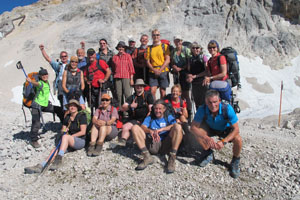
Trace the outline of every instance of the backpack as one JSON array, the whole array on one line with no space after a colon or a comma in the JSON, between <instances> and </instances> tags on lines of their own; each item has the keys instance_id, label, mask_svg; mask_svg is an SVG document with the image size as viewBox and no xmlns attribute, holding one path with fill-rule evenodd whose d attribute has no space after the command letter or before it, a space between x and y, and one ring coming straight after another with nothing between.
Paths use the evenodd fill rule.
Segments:
<instances>
[{"instance_id":1,"label":"backpack","mask_svg":"<svg viewBox=\"0 0 300 200\"><path fill-rule=\"evenodd\" d=\"M31 108L32 103L38 95L40 91L41 91L43 87L43 82L41 86L37 91L37 88L32 85L34 84L27 82L29 81L25 81L23 85L23 98L22 102L25 107L30 108ZM39 81L39 77L38 72L31 72L33 73L29 73L28 76L31 80Z\"/></svg>"},{"instance_id":2,"label":"backpack","mask_svg":"<svg viewBox=\"0 0 300 200\"><path fill-rule=\"evenodd\" d=\"M209 86L209 89L215 90L219 92L220 96L221 99L227 101L227 102L231 102L232 96L232 91L230 86L228 82L226 81L219 80L215 80L211 82Z\"/></svg>"},{"instance_id":3,"label":"backpack","mask_svg":"<svg viewBox=\"0 0 300 200\"><path fill-rule=\"evenodd\" d=\"M218 64L220 67L220 56L223 55L225 56L227 63L227 72L231 81L231 87L239 86L237 87L240 88L241 86L240 81L239 64L237 56L237 52L234 48L230 47L226 47L221 50L221 54L218 58Z\"/></svg>"}]
</instances>

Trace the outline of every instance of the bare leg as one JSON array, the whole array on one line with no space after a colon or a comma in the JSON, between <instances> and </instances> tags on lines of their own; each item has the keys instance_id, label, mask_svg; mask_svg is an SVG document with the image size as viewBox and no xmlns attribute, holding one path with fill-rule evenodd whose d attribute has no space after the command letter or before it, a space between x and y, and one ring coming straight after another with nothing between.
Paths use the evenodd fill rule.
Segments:
<instances>
[{"instance_id":1,"label":"bare leg","mask_svg":"<svg viewBox=\"0 0 300 200\"><path fill-rule=\"evenodd\" d=\"M163 99L166 95L166 89L165 88L161 88L160 86L160 98Z\"/></svg>"},{"instance_id":2,"label":"bare leg","mask_svg":"<svg viewBox=\"0 0 300 200\"><path fill-rule=\"evenodd\" d=\"M145 143L146 135L140 126L136 125L135 124L132 128L132 133L134 140L139 148L140 149L142 149L146 147Z\"/></svg>"},{"instance_id":3,"label":"bare leg","mask_svg":"<svg viewBox=\"0 0 300 200\"><path fill-rule=\"evenodd\" d=\"M125 123L122 127L122 138L126 139L127 140L129 138L130 134L130 130L132 129L133 125L132 123L128 122L129 123Z\"/></svg>"},{"instance_id":4,"label":"bare leg","mask_svg":"<svg viewBox=\"0 0 300 200\"><path fill-rule=\"evenodd\" d=\"M99 134L98 135L98 130L96 126L94 125L93 124L91 131L91 138L90 143L95 143L97 139Z\"/></svg>"},{"instance_id":5,"label":"bare leg","mask_svg":"<svg viewBox=\"0 0 300 200\"><path fill-rule=\"evenodd\" d=\"M233 156L238 157L240 156L240 154L242 147L242 139L240 135L238 135L232 140L233 144Z\"/></svg>"},{"instance_id":6,"label":"bare leg","mask_svg":"<svg viewBox=\"0 0 300 200\"><path fill-rule=\"evenodd\" d=\"M180 144L182 140L183 136L181 125L180 125L176 123L173 128L172 128L170 132L170 136L172 139L172 150L178 150Z\"/></svg>"},{"instance_id":7,"label":"bare leg","mask_svg":"<svg viewBox=\"0 0 300 200\"><path fill-rule=\"evenodd\" d=\"M103 144L105 139L107 135L109 135L112 130L111 126L101 126L98 133L98 137L97 144Z\"/></svg>"},{"instance_id":8,"label":"bare leg","mask_svg":"<svg viewBox=\"0 0 300 200\"><path fill-rule=\"evenodd\" d=\"M152 86L151 88L151 92L153 96L155 102L156 98L156 94L157 86Z\"/></svg>"}]
</instances>

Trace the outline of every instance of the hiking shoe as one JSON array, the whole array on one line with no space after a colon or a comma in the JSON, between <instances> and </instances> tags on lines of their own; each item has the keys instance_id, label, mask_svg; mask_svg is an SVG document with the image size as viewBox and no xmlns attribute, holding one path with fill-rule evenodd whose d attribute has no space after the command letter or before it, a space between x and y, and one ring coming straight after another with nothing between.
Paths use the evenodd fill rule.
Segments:
<instances>
[{"instance_id":1,"label":"hiking shoe","mask_svg":"<svg viewBox=\"0 0 300 200\"><path fill-rule=\"evenodd\" d=\"M37 164L37 165L30 167L28 167L24 168L24 173L27 174L41 173L43 168L44 167L40 164Z\"/></svg>"},{"instance_id":2,"label":"hiking shoe","mask_svg":"<svg viewBox=\"0 0 300 200\"><path fill-rule=\"evenodd\" d=\"M213 152L210 148L209 150L205 151L205 156L204 158L199 165L200 167L204 167L209 163L213 161Z\"/></svg>"},{"instance_id":3,"label":"hiking shoe","mask_svg":"<svg viewBox=\"0 0 300 200\"><path fill-rule=\"evenodd\" d=\"M95 150L95 144L90 144L87 151L87 156L92 156Z\"/></svg>"},{"instance_id":4,"label":"hiking shoe","mask_svg":"<svg viewBox=\"0 0 300 200\"><path fill-rule=\"evenodd\" d=\"M167 173L173 173L175 170L175 166L176 154L171 152L169 156L168 164L167 169Z\"/></svg>"},{"instance_id":5,"label":"hiking shoe","mask_svg":"<svg viewBox=\"0 0 300 200\"><path fill-rule=\"evenodd\" d=\"M102 150L103 146L103 144L97 144L95 149L94 150L93 154L91 155L95 156L99 156Z\"/></svg>"},{"instance_id":6,"label":"hiking shoe","mask_svg":"<svg viewBox=\"0 0 300 200\"><path fill-rule=\"evenodd\" d=\"M142 162L134 169L137 170L143 170L149 165L153 164L154 162L153 158L152 157L149 152L149 151L145 152L142 153L144 158Z\"/></svg>"},{"instance_id":7,"label":"hiking shoe","mask_svg":"<svg viewBox=\"0 0 300 200\"><path fill-rule=\"evenodd\" d=\"M41 147L41 146L38 141L31 141L30 143L34 148L38 148Z\"/></svg>"},{"instance_id":8,"label":"hiking shoe","mask_svg":"<svg viewBox=\"0 0 300 200\"><path fill-rule=\"evenodd\" d=\"M62 164L62 156L58 155L57 155L54 160L54 161L50 167L49 169L53 171L58 169Z\"/></svg>"},{"instance_id":9,"label":"hiking shoe","mask_svg":"<svg viewBox=\"0 0 300 200\"><path fill-rule=\"evenodd\" d=\"M127 140L124 138L120 138L118 141L118 145L123 147L127 146L126 145Z\"/></svg>"},{"instance_id":10,"label":"hiking shoe","mask_svg":"<svg viewBox=\"0 0 300 200\"><path fill-rule=\"evenodd\" d=\"M240 173L239 165L240 159L240 157L233 157L230 165L230 174L234 179L235 177L235 179L239 177Z\"/></svg>"}]
</instances>

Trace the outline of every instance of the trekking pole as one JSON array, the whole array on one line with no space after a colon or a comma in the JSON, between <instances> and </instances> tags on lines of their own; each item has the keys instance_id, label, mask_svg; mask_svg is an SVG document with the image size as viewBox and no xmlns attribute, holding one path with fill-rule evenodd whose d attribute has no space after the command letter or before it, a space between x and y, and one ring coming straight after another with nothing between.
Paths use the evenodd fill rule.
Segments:
<instances>
[{"instance_id":1,"label":"trekking pole","mask_svg":"<svg viewBox=\"0 0 300 200\"><path fill-rule=\"evenodd\" d=\"M17 69L22 69L23 72L26 78L28 77L21 62L22 61L18 61L16 64ZM32 88L32 85L29 81L29 84Z\"/></svg>"},{"instance_id":2,"label":"trekking pole","mask_svg":"<svg viewBox=\"0 0 300 200\"><path fill-rule=\"evenodd\" d=\"M67 134L69 128L71 123L71 118L68 123L68 125L66 129L63 133L60 139L58 144L55 149L50 156L42 170L40 174L41 176L45 170L46 172L46 170L49 166L51 162L53 157L54 157L55 153L57 152L60 147L62 139L62 137L66 134Z\"/></svg>"},{"instance_id":3,"label":"trekking pole","mask_svg":"<svg viewBox=\"0 0 300 200\"><path fill-rule=\"evenodd\" d=\"M283 85L283 81L281 81L281 85L280 100L279 114L278 123L279 128L280 127L281 113L282 101L282 97Z\"/></svg>"}]
</instances>

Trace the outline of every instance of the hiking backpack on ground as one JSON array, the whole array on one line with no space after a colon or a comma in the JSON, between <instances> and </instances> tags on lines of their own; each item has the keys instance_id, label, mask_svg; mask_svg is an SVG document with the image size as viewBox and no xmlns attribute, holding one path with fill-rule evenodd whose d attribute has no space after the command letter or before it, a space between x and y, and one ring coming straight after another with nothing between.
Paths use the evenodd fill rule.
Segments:
<instances>
[{"instance_id":1,"label":"hiking backpack on ground","mask_svg":"<svg viewBox=\"0 0 300 200\"><path fill-rule=\"evenodd\" d=\"M239 64L237 56L237 52L234 48L230 47L226 47L221 50L221 54L218 58L218 64L220 67L220 56L223 55L225 56L227 63L227 72L231 81L231 87L239 86L237 87L240 88L241 86L240 81Z\"/></svg>"}]
</instances>

